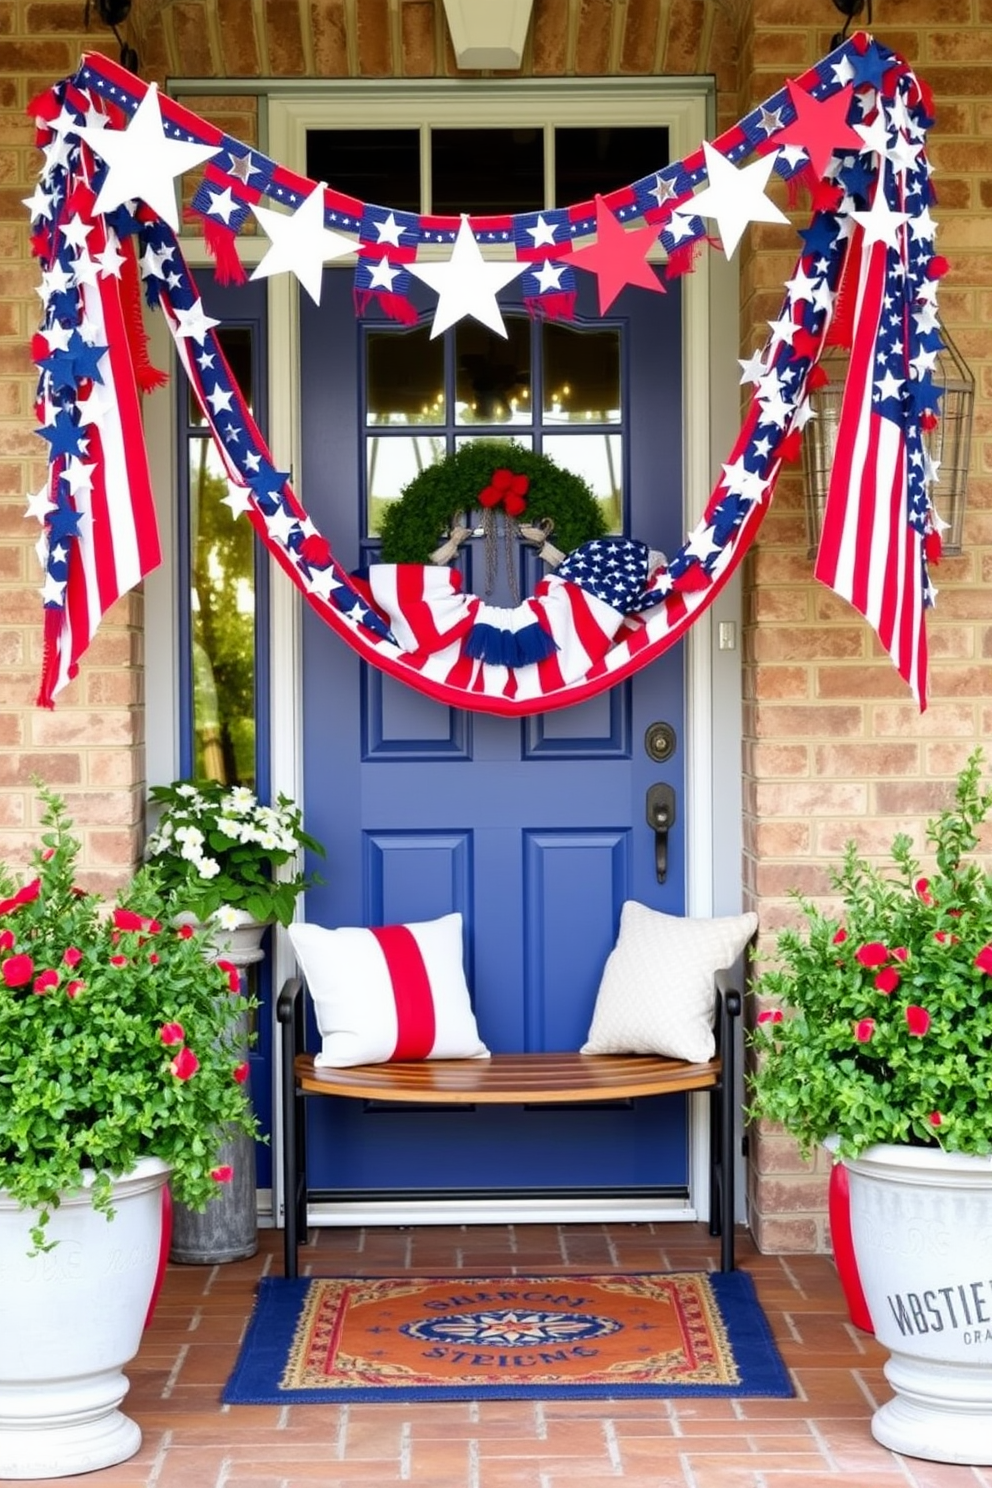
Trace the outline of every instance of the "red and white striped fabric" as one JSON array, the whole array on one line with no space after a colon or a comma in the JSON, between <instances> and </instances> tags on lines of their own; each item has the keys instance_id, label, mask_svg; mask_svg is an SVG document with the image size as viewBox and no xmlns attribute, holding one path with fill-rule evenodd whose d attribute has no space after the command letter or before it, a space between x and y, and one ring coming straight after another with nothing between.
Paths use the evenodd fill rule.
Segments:
<instances>
[{"instance_id":1,"label":"red and white striped fabric","mask_svg":"<svg viewBox=\"0 0 992 1488\"><path fill-rule=\"evenodd\" d=\"M92 467L90 484L80 483L72 496L79 516L78 539L71 542L63 604L45 606L45 647L38 703L51 708L58 693L77 675L79 659L92 641L107 610L161 563L161 554L156 514L141 417L140 396L122 302L120 280L105 274L93 285L82 285L84 316L94 344L108 347L100 368L99 414L94 422L81 424L87 443L85 464ZM103 221L95 218L91 251L99 252L107 245ZM48 473L51 493L64 473L64 456L52 462Z\"/></svg>"},{"instance_id":2,"label":"red and white striped fabric","mask_svg":"<svg viewBox=\"0 0 992 1488\"><path fill-rule=\"evenodd\" d=\"M912 521L910 479L903 423L880 412L878 388L889 358L893 357L892 319L900 327L903 318L893 300L899 291L888 271L888 249L883 242L873 243L861 256L853 321L851 356L840 413L834 460L814 573L816 577L849 602L871 625L923 711L927 702L927 640L924 620L926 595L923 520Z\"/></svg>"},{"instance_id":3,"label":"red and white striped fabric","mask_svg":"<svg viewBox=\"0 0 992 1488\"><path fill-rule=\"evenodd\" d=\"M311 995L322 1043L314 1064L328 1068L404 1060L488 1057L490 1052L480 1039L464 973L462 918L457 912L429 921L370 928L346 927L331 929L308 923L292 923L288 933Z\"/></svg>"}]
</instances>

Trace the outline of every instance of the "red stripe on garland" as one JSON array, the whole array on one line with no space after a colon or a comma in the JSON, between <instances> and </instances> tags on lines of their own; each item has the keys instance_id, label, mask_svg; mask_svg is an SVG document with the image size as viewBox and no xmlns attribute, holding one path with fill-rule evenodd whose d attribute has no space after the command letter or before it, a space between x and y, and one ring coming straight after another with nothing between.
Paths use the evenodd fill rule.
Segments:
<instances>
[{"instance_id":1,"label":"red stripe on garland","mask_svg":"<svg viewBox=\"0 0 992 1488\"><path fill-rule=\"evenodd\" d=\"M391 1058L396 1061L428 1058L437 1036L433 998L427 969L419 946L412 932L404 924L385 927L373 927L371 931L383 952L391 982L397 1017L397 1039Z\"/></svg>"}]
</instances>

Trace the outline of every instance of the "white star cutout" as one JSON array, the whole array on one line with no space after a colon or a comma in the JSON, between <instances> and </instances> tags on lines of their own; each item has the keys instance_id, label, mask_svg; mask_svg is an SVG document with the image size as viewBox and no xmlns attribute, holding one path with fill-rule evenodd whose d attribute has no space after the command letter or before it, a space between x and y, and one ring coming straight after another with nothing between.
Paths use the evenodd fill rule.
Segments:
<instances>
[{"instance_id":1,"label":"white star cutout","mask_svg":"<svg viewBox=\"0 0 992 1488\"><path fill-rule=\"evenodd\" d=\"M289 215L255 205L251 209L269 238L271 246L249 277L254 280L285 272L293 272L315 304L320 304L323 264L354 252L355 241L325 227L324 183L320 183L294 212Z\"/></svg>"},{"instance_id":2,"label":"white star cutout","mask_svg":"<svg viewBox=\"0 0 992 1488\"><path fill-rule=\"evenodd\" d=\"M443 263L409 264L410 272L434 290L439 296L431 332L432 339L466 316L470 316L505 338L507 334L496 299L497 292L523 272L525 265L517 262L488 262L484 260L467 218L463 213L450 259Z\"/></svg>"},{"instance_id":3,"label":"white star cutout","mask_svg":"<svg viewBox=\"0 0 992 1488\"><path fill-rule=\"evenodd\" d=\"M725 256L730 259L747 225L752 222L788 222L788 218L763 192L778 155L776 150L748 166L738 169L705 140L703 146L709 184L692 199L691 207L694 214L716 219Z\"/></svg>"},{"instance_id":4,"label":"white star cutout","mask_svg":"<svg viewBox=\"0 0 992 1488\"><path fill-rule=\"evenodd\" d=\"M117 130L90 125L78 130L79 136L107 163L108 171L94 205L95 214L108 213L128 200L139 198L176 232L179 227L175 179L218 153L218 146L197 144L167 137L163 128L157 84L151 83L126 128Z\"/></svg>"}]
</instances>

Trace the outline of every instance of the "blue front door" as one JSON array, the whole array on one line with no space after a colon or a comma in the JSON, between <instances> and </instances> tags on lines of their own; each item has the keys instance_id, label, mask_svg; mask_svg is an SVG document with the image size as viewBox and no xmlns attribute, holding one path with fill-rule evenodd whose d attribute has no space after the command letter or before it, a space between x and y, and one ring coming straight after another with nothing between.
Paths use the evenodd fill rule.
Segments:
<instances>
[{"instance_id":1,"label":"blue front door","mask_svg":"<svg viewBox=\"0 0 992 1488\"><path fill-rule=\"evenodd\" d=\"M458 909L464 918L466 968L482 1036L493 1051L576 1050L586 1038L599 980L627 897L674 914L684 910L682 813L669 839L667 878L658 882L654 834L646 819L646 792L657 781L670 782L681 805L684 760L682 651L678 646L636 677L587 703L518 721L445 707L366 666L308 611L304 624L304 773L307 825L328 848L323 885L307 893L306 918L331 926L424 920ZM670 553L682 541L681 322L677 284L664 295L628 288L603 322L582 299L575 325L548 327L507 311L508 340L494 347L473 328L428 342L429 312L420 331L356 321L348 274L327 270L320 305L301 304L303 501L344 565L355 568L376 557L376 504L396 493L387 471L408 469L466 437L516 436L562 462L607 468L617 526ZM601 1109L427 1110L327 1101L312 1112L310 1187L355 1196L685 1192L688 1170L687 1113L683 1097ZM645 737L659 720L671 725L676 746L662 764L648 756ZM427 363L438 390L434 401L402 391ZM535 559L520 554L519 583L525 595L538 577ZM470 553L470 587L481 593L484 557ZM591 389L602 373L616 397ZM573 338L597 336L584 350Z\"/></svg>"}]
</instances>

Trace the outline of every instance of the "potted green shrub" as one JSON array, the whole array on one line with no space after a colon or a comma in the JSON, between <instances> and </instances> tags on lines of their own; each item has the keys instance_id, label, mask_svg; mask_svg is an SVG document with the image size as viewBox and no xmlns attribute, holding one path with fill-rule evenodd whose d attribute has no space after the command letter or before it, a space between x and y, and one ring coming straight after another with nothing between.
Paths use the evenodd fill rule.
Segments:
<instances>
[{"instance_id":1,"label":"potted green shrub","mask_svg":"<svg viewBox=\"0 0 992 1488\"><path fill-rule=\"evenodd\" d=\"M756 1061L750 1080L751 1113L781 1124L807 1154L826 1141L849 1172L853 1249L877 1338L891 1351L885 1373L898 1394L877 1412L871 1425L876 1438L901 1453L974 1465L992 1463L992 1286L989 1245L992 1234L992 874L974 853L992 804L992 792L982 786L982 753L975 750L957 779L954 802L927 825L932 868L925 873L905 833L895 837L886 867L871 866L850 843L832 880L842 907L830 914L797 895L804 923L779 932L775 962L751 984L761 1004L752 1038Z\"/></svg>"},{"instance_id":2,"label":"potted green shrub","mask_svg":"<svg viewBox=\"0 0 992 1488\"><path fill-rule=\"evenodd\" d=\"M220 1128L236 1128L254 1137L257 1126L246 1095L247 1066L241 1049L242 996L236 967L207 957L201 934L174 921L181 903L164 890L155 870L143 868L113 907L74 884L79 847L61 799L41 786L42 832L27 881L18 886L6 867L0 873L0 1477L38 1477L84 1472L122 1460L138 1449L141 1431L117 1409L128 1387L120 1368L136 1352L163 1257L163 1184L186 1204L201 1209L231 1181L231 1170L220 1158Z\"/></svg>"}]
</instances>

